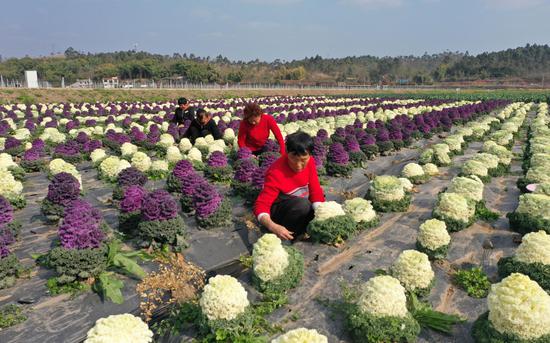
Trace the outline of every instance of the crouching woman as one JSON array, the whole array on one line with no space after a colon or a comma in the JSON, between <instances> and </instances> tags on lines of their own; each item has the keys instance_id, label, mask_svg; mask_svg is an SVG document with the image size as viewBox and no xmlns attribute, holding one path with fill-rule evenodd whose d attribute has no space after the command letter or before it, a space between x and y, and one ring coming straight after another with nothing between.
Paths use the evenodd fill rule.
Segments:
<instances>
[{"instance_id":1,"label":"crouching woman","mask_svg":"<svg viewBox=\"0 0 550 343\"><path fill-rule=\"evenodd\" d=\"M264 185L255 203L254 213L260 223L283 240L292 240L306 232L306 228L314 216L314 210L320 203L326 201L320 185L314 160L311 156L313 148L313 140L309 135L303 132L297 132L286 137L286 154L281 157L267 170Z\"/></svg>"}]
</instances>

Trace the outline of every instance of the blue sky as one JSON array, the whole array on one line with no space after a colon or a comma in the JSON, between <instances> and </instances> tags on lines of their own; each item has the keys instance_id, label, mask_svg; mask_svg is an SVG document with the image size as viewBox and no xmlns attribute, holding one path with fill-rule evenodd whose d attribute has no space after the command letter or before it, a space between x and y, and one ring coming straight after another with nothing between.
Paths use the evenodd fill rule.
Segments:
<instances>
[{"instance_id":1,"label":"blue sky","mask_svg":"<svg viewBox=\"0 0 550 343\"><path fill-rule=\"evenodd\" d=\"M550 44L550 0L255 0L202 0L198 1L156 0L18 0L3 2L0 24L0 54L4 57L39 56L65 50L69 45L80 51L91 52L130 50L137 44L137 49L161 54L190 53L201 56L214 56L221 54L231 59L251 60L256 58L269 61L276 59L290 60L318 54L324 57L337 57L365 55L385 56L430 54L446 51L468 51L472 54L522 46L528 43Z\"/></svg>"}]
</instances>

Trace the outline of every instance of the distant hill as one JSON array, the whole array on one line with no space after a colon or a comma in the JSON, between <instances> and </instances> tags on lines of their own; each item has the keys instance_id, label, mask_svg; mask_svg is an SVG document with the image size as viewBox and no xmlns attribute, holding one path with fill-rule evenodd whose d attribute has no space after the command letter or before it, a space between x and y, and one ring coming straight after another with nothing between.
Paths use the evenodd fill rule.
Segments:
<instances>
[{"instance_id":1,"label":"distant hill","mask_svg":"<svg viewBox=\"0 0 550 343\"><path fill-rule=\"evenodd\" d=\"M171 56L132 51L124 51L105 53L81 53L72 48L68 48L63 55L37 58L12 58L0 61L0 74L6 79L22 79L24 70L37 70L40 79L59 85L63 76L67 85L79 79L91 79L98 82L105 77L118 76L120 80L139 79L165 80L170 79L178 82L203 83L253 83L331 85L338 84L424 84L486 80L502 80L541 83L544 75L550 84L550 47L546 45L527 45L522 47L495 52L489 52L476 55L458 52L446 52L433 55L385 57L364 56L339 58L324 58L320 56L311 57L300 60L286 61L276 60L272 62L258 61L232 61L220 55L214 58L175 54Z\"/></svg>"}]
</instances>

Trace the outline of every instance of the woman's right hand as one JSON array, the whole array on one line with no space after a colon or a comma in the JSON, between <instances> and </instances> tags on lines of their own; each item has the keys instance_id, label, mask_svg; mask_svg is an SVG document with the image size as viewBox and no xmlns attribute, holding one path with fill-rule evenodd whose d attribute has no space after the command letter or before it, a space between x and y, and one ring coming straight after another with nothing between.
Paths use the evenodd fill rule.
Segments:
<instances>
[{"instance_id":1,"label":"woman's right hand","mask_svg":"<svg viewBox=\"0 0 550 343\"><path fill-rule=\"evenodd\" d=\"M269 227L270 231L271 231L281 239L284 240L293 240L293 232L292 232L288 230L283 226L273 222L273 224Z\"/></svg>"}]
</instances>

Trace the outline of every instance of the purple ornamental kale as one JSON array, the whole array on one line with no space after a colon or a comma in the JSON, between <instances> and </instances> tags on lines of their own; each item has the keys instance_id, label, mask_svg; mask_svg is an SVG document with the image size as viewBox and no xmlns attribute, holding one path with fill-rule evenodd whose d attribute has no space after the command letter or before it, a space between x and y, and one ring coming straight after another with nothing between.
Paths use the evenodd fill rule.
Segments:
<instances>
[{"instance_id":1,"label":"purple ornamental kale","mask_svg":"<svg viewBox=\"0 0 550 343\"><path fill-rule=\"evenodd\" d=\"M74 156L80 154L80 149L77 143L73 141L70 141L64 144L60 144L55 148L54 153L60 155L70 156Z\"/></svg>"},{"instance_id":2,"label":"purple ornamental kale","mask_svg":"<svg viewBox=\"0 0 550 343\"><path fill-rule=\"evenodd\" d=\"M263 189L263 185L264 185L266 173L269 168L269 166L260 166L262 167L257 168L256 172L253 174L251 182L252 186L257 189Z\"/></svg>"},{"instance_id":3,"label":"purple ornamental kale","mask_svg":"<svg viewBox=\"0 0 550 343\"><path fill-rule=\"evenodd\" d=\"M98 209L93 208L89 203L81 200L77 200L68 207L65 211L65 215L63 221L59 227L58 232L62 247L66 249L79 249L96 248L100 247L106 237L100 226L101 220L101 215Z\"/></svg>"},{"instance_id":4,"label":"purple ornamental kale","mask_svg":"<svg viewBox=\"0 0 550 343\"><path fill-rule=\"evenodd\" d=\"M42 150L45 148L45 144L44 141L38 138L32 141L32 148Z\"/></svg>"},{"instance_id":5,"label":"purple ornamental kale","mask_svg":"<svg viewBox=\"0 0 550 343\"><path fill-rule=\"evenodd\" d=\"M84 132L79 132L76 138L75 137L76 142L77 142L82 145L83 144L84 144L90 140L90 137Z\"/></svg>"},{"instance_id":6,"label":"purple ornamental kale","mask_svg":"<svg viewBox=\"0 0 550 343\"><path fill-rule=\"evenodd\" d=\"M21 145L21 141L11 136L8 136L6 139L4 146L4 149L7 150L17 148Z\"/></svg>"},{"instance_id":7,"label":"purple ornamental kale","mask_svg":"<svg viewBox=\"0 0 550 343\"><path fill-rule=\"evenodd\" d=\"M118 176L117 182L119 186L124 187L135 185L144 186L148 180L147 176L141 171L134 167L128 167L120 172Z\"/></svg>"},{"instance_id":8,"label":"purple ornamental kale","mask_svg":"<svg viewBox=\"0 0 550 343\"><path fill-rule=\"evenodd\" d=\"M191 173L189 173L186 177L180 180L182 185L181 192L183 196L191 197L199 186L205 183L207 183L207 181L204 177L200 175L195 172Z\"/></svg>"},{"instance_id":9,"label":"purple ornamental kale","mask_svg":"<svg viewBox=\"0 0 550 343\"><path fill-rule=\"evenodd\" d=\"M277 142L271 139L268 139L265 144L264 147L264 151L267 152L280 152L280 148Z\"/></svg>"},{"instance_id":10,"label":"purple ornamental kale","mask_svg":"<svg viewBox=\"0 0 550 343\"><path fill-rule=\"evenodd\" d=\"M142 207L143 201L147 193L145 189L141 186L137 185L131 185L125 190L123 198L119 205L122 212L127 213L141 211Z\"/></svg>"},{"instance_id":11,"label":"purple ornamental kale","mask_svg":"<svg viewBox=\"0 0 550 343\"><path fill-rule=\"evenodd\" d=\"M357 152L361 151L360 146L355 136L353 136L350 135L346 137L345 142L345 148L347 152Z\"/></svg>"},{"instance_id":12,"label":"purple ornamental kale","mask_svg":"<svg viewBox=\"0 0 550 343\"><path fill-rule=\"evenodd\" d=\"M38 161L36 160L40 159L40 152L36 149L32 148L24 152L23 156L23 160L26 161Z\"/></svg>"},{"instance_id":13,"label":"purple ornamental kale","mask_svg":"<svg viewBox=\"0 0 550 343\"><path fill-rule=\"evenodd\" d=\"M147 221L160 221L172 219L177 216L178 205L172 196L166 190L160 189L152 192L146 195L143 200L142 213L143 219Z\"/></svg>"},{"instance_id":14,"label":"purple ornamental kale","mask_svg":"<svg viewBox=\"0 0 550 343\"><path fill-rule=\"evenodd\" d=\"M212 214L218 209L222 202L222 197L216 189L215 187L207 183L197 186L197 189L193 196L193 206L196 212L196 215L201 218L206 218Z\"/></svg>"},{"instance_id":15,"label":"purple ornamental kale","mask_svg":"<svg viewBox=\"0 0 550 343\"><path fill-rule=\"evenodd\" d=\"M328 154L328 158L330 162L338 164L342 164L344 165L348 163L349 161L349 156L348 154L341 143L334 143L330 145Z\"/></svg>"},{"instance_id":16,"label":"purple ornamental kale","mask_svg":"<svg viewBox=\"0 0 550 343\"><path fill-rule=\"evenodd\" d=\"M252 151L248 148L246 147L240 147L237 153L237 160L249 159L253 157Z\"/></svg>"},{"instance_id":17,"label":"purple ornamental kale","mask_svg":"<svg viewBox=\"0 0 550 343\"><path fill-rule=\"evenodd\" d=\"M85 153L90 153L97 149L98 149L102 147L102 142L99 140L90 140L88 141L82 145L82 151Z\"/></svg>"},{"instance_id":18,"label":"purple ornamental kale","mask_svg":"<svg viewBox=\"0 0 550 343\"><path fill-rule=\"evenodd\" d=\"M316 136L317 137L322 141L320 142L326 142L329 138L328 132L324 129L319 129Z\"/></svg>"},{"instance_id":19,"label":"purple ornamental kale","mask_svg":"<svg viewBox=\"0 0 550 343\"><path fill-rule=\"evenodd\" d=\"M210 167L219 168L227 167L228 163L226 155L222 152L218 151L214 151L210 156L207 161L207 165Z\"/></svg>"},{"instance_id":20,"label":"purple ornamental kale","mask_svg":"<svg viewBox=\"0 0 550 343\"><path fill-rule=\"evenodd\" d=\"M252 176L255 172L257 168L255 164L252 159L245 159L240 162L237 166L235 172L235 180L242 183L246 183L251 182L252 178Z\"/></svg>"},{"instance_id":21,"label":"purple ornamental kale","mask_svg":"<svg viewBox=\"0 0 550 343\"><path fill-rule=\"evenodd\" d=\"M10 253L10 251L8 247L8 244L5 242L4 241L2 237L0 237L0 258L4 258L8 256Z\"/></svg>"},{"instance_id":22,"label":"purple ornamental kale","mask_svg":"<svg viewBox=\"0 0 550 343\"><path fill-rule=\"evenodd\" d=\"M261 161L260 165L263 169L265 166L266 170L268 168L279 159L281 155L279 153L275 152L267 152L262 154L260 159Z\"/></svg>"},{"instance_id":23,"label":"purple ornamental kale","mask_svg":"<svg viewBox=\"0 0 550 343\"><path fill-rule=\"evenodd\" d=\"M176 164L173 169L172 174L180 181L187 177L190 173L195 173L192 162L191 162L187 160L181 160L176 163Z\"/></svg>"},{"instance_id":24,"label":"purple ornamental kale","mask_svg":"<svg viewBox=\"0 0 550 343\"><path fill-rule=\"evenodd\" d=\"M36 130L36 125L33 121L29 119L29 120L26 121L24 127L28 129L30 132L34 132L35 128Z\"/></svg>"},{"instance_id":25,"label":"purple ornamental kale","mask_svg":"<svg viewBox=\"0 0 550 343\"><path fill-rule=\"evenodd\" d=\"M319 137L314 137L313 140L313 150L312 154L314 157L317 165L323 165L324 160L326 159L327 151L326 147L322 141Z\"/></svg>"},{"instance_id":26,"label":"purple ornamental kale","mask_svg":"<svg viewBox=\"0 0 550 343\"><path fill-rule=\"evenodd\" d=\"M73 175L63 172L62 172L55 175L52 180L48 188L48 193L46 198L53 203L64 206L66 206L72 201L77 199L80 193L80 186L79 182Z\"/></svg>"},{"instance_id":27,"label":"purple ornamental kale","mask_svg":"<svg viewBox=\"0 0 550 343\"><path fill-rule=\"evenodd\" d=\"M389 131L385 128L382 127L377 130L376 140L380 142L382 142L389 141L390 139Z\"/></svg>"},{"instance_id":28,"label":"purple ornamental kale","mask_svg":"<svg viewBox=\"0 0 550 343\"><path fill-rule=\"evenodd\" d=\"M10 202L6 200L3 196L0 196L0 226L10 223L13 219L13 208L10 203Z\"/></svg>"}]
</instances>

